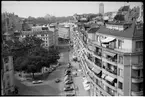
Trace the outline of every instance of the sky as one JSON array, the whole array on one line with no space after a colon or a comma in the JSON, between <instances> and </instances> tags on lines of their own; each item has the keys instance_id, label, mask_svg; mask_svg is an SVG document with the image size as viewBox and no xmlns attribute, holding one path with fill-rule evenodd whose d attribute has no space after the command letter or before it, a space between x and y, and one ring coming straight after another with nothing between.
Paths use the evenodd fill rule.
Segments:
<instances>
[{"instance_id":1,"label":"sky","mask_svg":"<svg viewBox=\"0 0 145 97\"><path fill-rule=\"evenodd\" d=\"M62 16L71 16L75 14L75 13L79 14L90 13L96 13L96 15L99 11L99 3L104 3L104 12L107 12L118 11L119 8L124 5L130 5L131 8L135 6L139 6L143 4L140 2L128 2L130 3L124 2L93 2L85 1L87 2L68 1L67 2L63 1L2 1L2 12L10 12L15 14L21 17L27 18L27 17L31 16L36 18L37 17L43 17L47 14L48 14L59 17Z\"/></svg>"}]
</instances>

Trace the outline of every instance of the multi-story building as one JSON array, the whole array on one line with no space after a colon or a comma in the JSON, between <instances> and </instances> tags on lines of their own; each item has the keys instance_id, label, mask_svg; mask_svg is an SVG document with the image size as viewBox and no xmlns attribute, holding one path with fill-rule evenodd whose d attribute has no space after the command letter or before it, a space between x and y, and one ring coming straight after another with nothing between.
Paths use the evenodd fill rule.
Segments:
<instances>
[{"instance_id":1,"label":"multi-story building","mask_svg":"<svg viewBox=\"0 0 145 97\"><path fill-rule=\"evenodd\" d=\"M11 95L13 94L15 90L14 75L13 61L13 57L11 53L10 54L10 49L11 48L7 47L7 40L11 39L7 37L11 36L9 35L11 34L7 35L9 34L5 34L6 36L6 41L3 40L2 47L2 53L1 58L2 56L1 61L1 95Z\"/></svg>"},{"instance_id":2,"label":"multi-story building","mask_svg":"<svg viewBox=\"0 0 145 97\"><path fill-rule=\"evenodd\" d=\"M44 41L44 45L42 45L46 48L47 48L54 45L53 38L53 32L51 31L46 30L48 31L34 31L36 32L32 31L22 31L20 36L20 40L26 37L27 36L35 36L43 40Z\"/></svg>"},{"instance_id":3,"label":"multi-story building","mask_svg":"<svg viewBox=\"0 0 145 97\"><path fill-rule=\"evenodd\" d=\"M104 13L104 5L105 4L101 3L99 5L99 13L103 15Z\"/></svg>"},{"instance_id":4,"label":"multi-story building","mask_svg":"<svg viewBox=\"0 0 145 97\"><path fill-rule=\"evenodd\" d=\"M64 26L62 25L58 27L58 37L66 39L70 39L70 27L68 26Z\"/></svg>"},{"instance_id":5,"label":"multi-story building","mask_svg":"<svg viewBox=\"0 0 145 97\"><path fill-rule=\"evenodd\" d=\"M142 52L143 48L143 24L134 22L130 23L109 23L105 24L105 26L90 28L89 30L85 30L81 29L82 28L78 26L78 31L75 32L77 33L73 33L74 35L73 44L74 42L74 49L75 53L79 60L81 65L82 65L84 73L86 74L86 76L90 82L91 87L90 90L90 95L97 96L139 96L143 95L143 56Z\"/></svg>"},{"instance_id":6,"label":"multi-story building","mask_svg":"<svg viewBox=\"0 0 145 97\"><path fill-rule=\"evenodd\" d=\"M14 74L13 61L13 57L11 56L4 56L6 57L2 58L2 64L0 65L4 65L2 67L4 68L1 68L1 94L4 95L12 95L12 94L14 91L15 84L14 83Z\"/></svg>"}]
</instances>

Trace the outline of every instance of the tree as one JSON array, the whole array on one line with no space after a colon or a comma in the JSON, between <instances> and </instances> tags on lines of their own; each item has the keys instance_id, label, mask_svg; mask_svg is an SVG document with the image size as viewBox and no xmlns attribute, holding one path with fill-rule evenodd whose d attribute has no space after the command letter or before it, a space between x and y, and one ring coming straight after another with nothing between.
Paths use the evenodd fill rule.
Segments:
<instances>
[{"instance_id":1,"label":"tree","mask_svg":"<svg viewBox=\"0 0 145 97\"><path fill-rule=\"evenodd\" d=\"M124 15L119 14L115 16L114 19L118 21L124 21L125 19L124 20Z\"/></svg>"}]
</instances>

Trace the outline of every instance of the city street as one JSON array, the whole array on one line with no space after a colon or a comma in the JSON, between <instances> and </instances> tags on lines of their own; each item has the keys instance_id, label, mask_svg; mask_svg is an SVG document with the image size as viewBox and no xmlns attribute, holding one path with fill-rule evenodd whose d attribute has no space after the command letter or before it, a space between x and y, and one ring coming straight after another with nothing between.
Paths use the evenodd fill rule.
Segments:
<instances>
[{"instance_id":1,"label":"city street","mask_svg":"<svg viewBox=\"0 0 145 97\"><path fill-rule=\"evenodd\" d=\"M68 52L64 52L60 55L62 55L59 61L62 63L64 63L60 66L47 77L46 81L45 81L41 84L31 84L30 86L30 83L28 84L19 80L16 77L15 80L16 87L17 85L19 88L19 94L17 95L47 95L56 96L61 95L63 89L63 85L62 83L64 82L56 83L55 84L55 79L60 78L58 79L63 79L64 77L64 69L66 68L63 68L67 65L65 64L68 63L69 54Z\"/></svg>"},{"instance_id":2,"label":"city street","mask_svg":"<svg viewBox=\"0 0 145 97\"><path fill-rule=\"evenodd\" d=\"M73 67L74 68L78 71L76 71L77 73L77 77L72 78L74 79L75 86L79 88L78 89L76 92L78 97L79 96L89 96L89 92L85 90L82 82L83 82L83 76L82 71L80 67L79 68L79 63L77 62L71 61L71 63ZM70 58L71 60L72 53L70 53ZM79 71L80 69L81 71ZM74 69L74 71L75 71L75 70Z\"/></svg>"}]
</instances>

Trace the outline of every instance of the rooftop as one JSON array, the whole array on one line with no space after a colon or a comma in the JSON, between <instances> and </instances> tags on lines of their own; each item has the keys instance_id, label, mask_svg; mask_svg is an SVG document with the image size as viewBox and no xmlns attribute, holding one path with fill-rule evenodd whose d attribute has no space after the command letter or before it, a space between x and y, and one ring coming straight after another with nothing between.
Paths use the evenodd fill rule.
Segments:
<instances>
[{"instance_id":1,"label":"rooftop","mask_svg":"<svg viewBox=\"0 0 145 97\"><path fill-rule=\"evenodd\" d=\"M104 26L101 26L99 30L96 32L100 33L114 36L127 38L132 39L136 39L143 38L143 29L141 30L136 30L136 24L134 23L132 23L130 27L122 31L117 30L109 29Z\"/></svg>"},{"instance_id":2,"label":"rooftop","mask_svg":"<svg viewBox=\"0 0 145 97\"><path fill-rule=\"evenodd\" d=\"M21 34L26 35L32 35L36 34L34 35L39 34L44 35L45 34L54 33L52 31L48 31L47 29L47 31L45 30L43 31L21 31Z\"/></svg>"},{"instance_id":3,"label":"rooftop","mask_svg":"<svg viewBox=\"0 0 145 97\"><path fill-rule=\"evenodd\" d=\"M90 28L88 31L88 33L96 33L97 30L98 32L99 28L100 27L93 27L95 28Z\"/></svg>"}]
</instances>

